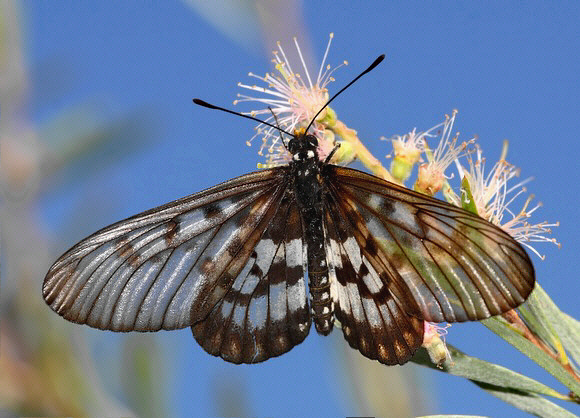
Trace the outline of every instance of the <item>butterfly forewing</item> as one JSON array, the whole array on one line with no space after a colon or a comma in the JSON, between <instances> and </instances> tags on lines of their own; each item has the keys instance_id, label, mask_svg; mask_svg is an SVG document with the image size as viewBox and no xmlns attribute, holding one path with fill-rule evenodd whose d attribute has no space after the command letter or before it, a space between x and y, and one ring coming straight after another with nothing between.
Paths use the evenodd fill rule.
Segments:
<instances>
[{"instance_id":1,"label":"butterfly forewing","mask_svg":"<svg viewBox=\"0 0 580 418\"><path fill-rule=\"evenodd\" d=\"M430 322L478 320L502 313L518 306L527 298L534 286L534 269L526 253L516 241L501 229L478 217L463 210L392 184L359 171L328 165L329 188L343 207L349 223L356 226L354 235L363 252L377 272L388 273L395 293L406 287L418 306L422 318ZM414 306L405 305L405 309L413 314Z\"/></svg>"},{"instance_id":2,"label":"butterfly forewing","mask_svg":"<svg viewBox=\"0 0 580 418\"><path fill-rule=\"evenodd\" d=\"M225 263L232 257L232 248L247 240L245 234L250 234L256 200L271 200L285 179L284 170L266 170L237 178L205 191L145 212L101 230L82 241L66 253L51 267L44 281L43 296L51 308L69 320L98 328L119 331L149 331L184 328L191 325L190 306L205 295L200 292L218 280L217 270L208 269L207 261L221 251L226 253L220 262ZM241 224L247 224L245 229L236 228Z\"/></svg>"}]
</instances>

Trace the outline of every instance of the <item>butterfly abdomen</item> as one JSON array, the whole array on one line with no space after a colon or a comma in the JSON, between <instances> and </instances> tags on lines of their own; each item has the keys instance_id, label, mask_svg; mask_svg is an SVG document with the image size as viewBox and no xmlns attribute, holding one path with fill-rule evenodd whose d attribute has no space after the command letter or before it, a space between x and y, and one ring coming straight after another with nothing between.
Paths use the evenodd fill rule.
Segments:
<instances>
[{"instance_id":1,"label":"butterfly abdomen","mask_svg":"<svg viewBox=\"0 0 580 418\"><path fill-rule=\"evenodd\" d=\"M315 149L309 149L308 142L304 141L298 152L294 154L295 158L291 164L292 168L294 191L302 219L304 236L307 246L307 258L310 298L310 304L312 319L319 334L327 335L333 330L334 314L332 300L330 293L329 271L326 256L325 241L323 223L324 212L323 199L323 187L320 175L321 162L319 160Z\"/></svg>"},{"instance_id":2,"label":"butterfly abdomen","mask_svg":"<svg viewBox=\"0 0 580 418\"><path fill-rule=\"evenodd\" d=\"M332 330L334 318L332 299L330 295L330 290L329 271L326 256L324 234L322 222L322 208L302 211L307 247L308 277L309 279L308 284L310 295L310 303L312 319L315 325L317 332L324 335L328 335Z\"/></svg>"}]
</instances>

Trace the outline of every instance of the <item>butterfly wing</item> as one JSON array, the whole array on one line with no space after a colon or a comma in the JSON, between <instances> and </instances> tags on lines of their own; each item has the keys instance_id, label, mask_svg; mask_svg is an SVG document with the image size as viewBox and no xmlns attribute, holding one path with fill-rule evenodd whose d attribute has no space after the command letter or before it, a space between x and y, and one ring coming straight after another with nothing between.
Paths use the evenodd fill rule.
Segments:
<instances>
[{"instance_id":1,"label":"butterfly wing","mask_svg":"<svg viewBox=\"0 0 580 418\"><path fill-rule=\"evenodd\" d=\"M508 234L500 228L471 213L446 203L409 190L360 171L328 165L326 175L329 192L345 217L363 256L378 274L381 281L401 301L407 301L410 295L413 300L410 304L405 302L404 309L410 314L430 322L479 320L503 313L522 304L531 292L535 282L533 266L525 250Z\"/></svg>"},{"instance_id":2,"label":"butterfly wing","mask_svg":"<svg viewBox=\"0 0 580 418\"><path fill-rule=\"evenodd\" d=\"M389 365L402 364L409 360L423 341L423 321L417 317L408 314L405 308L415 303L408 292L398 292L398 295L391 291L386 271L377 272L354 237L353 229L339 203L330 195L325 208L325 231L327 239L327 257L329 261L332 299L335 303L335 317L340 321L344 336L352 348L358 349L363 355ZM406 296L406 301L400 298Z\"/></svg>"},{"instance_id":3,"label":"butterfly wing","mask_svg":"<svg viewBox=\"0 0 580 418\"><path fill-rule=\"evenodd\" d=\"M255 363L283 354L304 340L309 331L310 323L304 276L305 257L302 238L302 224L299 210L292 192L287 189L285 194L267 217L268 224L264 230L247 237L246 247L252 251L249 257L245 256L235 262L243 266L239 274L234 262L209 292L209 297L192 306L192 328L195 338L206 351L233 363ZM201 305L208 304L212 307L208 315Z\"/></svg>"}]
</instances>

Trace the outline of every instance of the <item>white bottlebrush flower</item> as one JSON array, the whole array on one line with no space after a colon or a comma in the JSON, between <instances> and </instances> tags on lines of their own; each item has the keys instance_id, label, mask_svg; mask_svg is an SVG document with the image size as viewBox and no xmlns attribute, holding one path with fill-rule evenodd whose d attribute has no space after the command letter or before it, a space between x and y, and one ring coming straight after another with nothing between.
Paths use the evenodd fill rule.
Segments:
<instances>
[{"instance_id":1,"label":"white bottlebrush flower","mask_svg":"<svg viewBox=\"0 0 580 418\"><path fill-rule=\"evenodd\" d=\"M306 127L319 110L325 105L329 98L327 86L333 79L332 74L338 68L348 63L346 61L337 67L333 68L325 63L334 34L330 34L330 38L316 78L313 80L308 70L298 43L295 37L294 42L300 59L305 78L293 69L280 43L278 43L278 51L274 51L274 62L276 71L262 76L251 73L248 75L259 80L266 86L251 85L238 83L238 87L264 94L259 96L240 94L234 104L241 102L259 102L264 108L244 113L256 117L260 117L267 122L274 125L278 124L281 128L290 133L301 127ZM280 148L280 134L277 129L260 124L256 128L256 133L247 144L260 135L263 141L259 154L263 156L264 150L270 155L268 165L275 165L287 161L286 151L284 147ZM328 107L317 117L317 121L313 124L311 131L321 142L326 138L324 125L319 122L329 117L333 117L334 112Z\"/></svg>"},{"instance_id":2,"label":"white bottlebrush flower","mask_svg":"<svg viewBox=\"0 0 580 418\"><path fill-rule=\"evenodd\" d=\"M421 165L419 169L417 181L414 189L432 196L443 188L446 180L445 171L456 159L462 156L468 145L474 142L474 139L458 144L459 133L452 134L455 118L458 112L454 110L451 116L446 115L445 121L442 124L442 129L440 141L434 151L430 151L424 139L425 147L425 152L428 162Z\"/></svg>"},{"instance_id":3,"label":"white bottlebrush flower","mask_svg":"<svg viewBox=\"0 0 580 418\"><path fill-rule=\"evenodd\" d=\"M530 244L534 242L550 242L560 246L556 239L545 236L551 233L551 227L559 226L559 223L549 223L545 221L537 224L532 224L527 221L531 216L541 205L541 202L530 208L533 195L528 197L519 212L512 211L509 206L513 206L516 199L526 193L525 184L531 180L531 177L512 186L507 183L515 177L519 176L519 170L504 159L507 152L507 143L506 141L500 160L494 165L489 173L485 175L485 159L479 146L475 149L476 160L468 156L468 169L464 168L457 158L455 162L461 179L467 178L474 204L478 214L487 220L501 227L519 242L528 248L542 259L545 258ZM455 196L456 204L461 205L460 197ZM506 213L510 216L510 220L505 220Z\"/></svg>"},{"instance_id":4,"label":"white bottlebrush flower","mask_svg":"<svg viewBox=\"0 0 580 418\"><path fill-rule=\"evenodd\" d=\"M422 346L426 349L432 362L441 368L446 361L453 361L445 342L445 337L448 333L447 329L452 325L447 324L445 325L440 325L426 321L424 321L424 334Z\"/></svg>"},{"instance_id":5,"label":"white bottlebrush flower","mask_svg":"<svg viewBox=\"0 0 580 418\"><path fill-rule=\"evenodd\" d=\"M415 164L423 161L421 155L425 150L426 138L435 136L432 132L441 127L444 124L439 124L424 132L417 132L416 128L404 135L396 135L391 138L394 153L387 155L387 159L393 157L390 170L392 175L395 180L402 184L410 175ZM384 137L380 139L388 139Z\"/></svg>"}]
</instances>

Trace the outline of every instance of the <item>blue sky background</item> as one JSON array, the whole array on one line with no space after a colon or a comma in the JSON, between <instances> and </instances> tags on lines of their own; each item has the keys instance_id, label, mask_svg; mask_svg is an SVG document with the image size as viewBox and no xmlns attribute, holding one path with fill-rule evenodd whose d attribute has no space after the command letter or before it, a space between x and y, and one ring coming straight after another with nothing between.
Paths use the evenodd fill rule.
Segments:
<instances>
[{"instance_id":1,"label":"blue sky background","mask_svg":"<svg viewBox=\"0 0 580 418\"><path fill-rule=\"evenodd\" d=\"M229 2L214 2L216 10L201 10L185 2L57 2L23 1L21 8L25 53L31 79L27 110L32 120L41 127L58 118L68 109L89 109L103 123L113 122L130 114L143 138L126 138L90 157L46 182L52 185L38 203L38 214L54 241L54 259L77 241L107 224L255 169L258 148L244 145L255 125L243 119L197 107L190 102L194 96L228 107L236 97L238 81L249 82L248 71L263 74L271 69L271 52L279 39L287 50L293 50L291 36L297 36L313 70L317 70L330 32L335 34L328 61L333 67L346 59L350 65L337 71L331 91L343 85L381 53L388 55L385 62L333 103L340 119L359 132L359 136L379 159L391 150L377 138L433 127L454 109L459 109L456 127L466 140L476 133L490 165L499 157L503 140L510 139L508 160L522 169L522 178L535 177L527 188L545 204L532 219L562 222L554 234L562 244L562 249L546 244L535 247L548 257L543 262L533 255L538 280L561 308L576 318L580 316L577 266L578 254L579 143L580 5L576 2L376 2L372 4L346 1L297 3L289 2L267 10L250 6L232 11ZM179 416L224 414L216 407L220 394L237 399L247 413L258 416L332 416L369 414L356 403L356 393L367 389L354 384L341 368L351 354L339 331L325 339L313 332L304 343L282 357L253 366L236 366L210 356L198 346L188 330L138 338L144 344L155 344L161 352L159 371L171 412ZM421 414L454 413L500 416L519 412L463 380L409 365L402 367L417 378L414 390L429 393L423 397ZM478 323L452 326L447 340L468 353L528 374L564 391L553 379ZM122 379L118 374L124 336L71 325L90 340L100 377L111 392L121 392ZM385 392L395 390L388 380L384 382Z\"/></svg>"}]
</instances>

